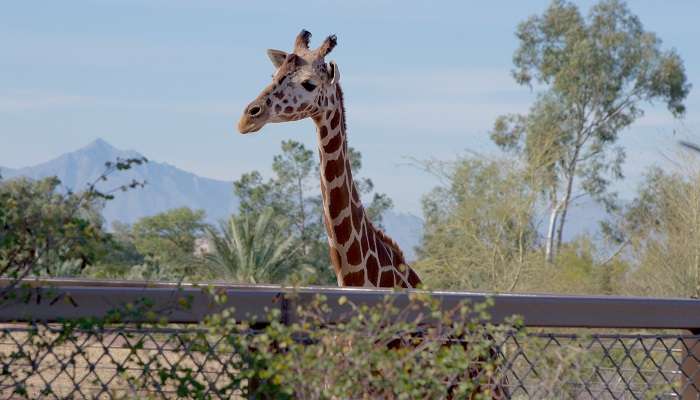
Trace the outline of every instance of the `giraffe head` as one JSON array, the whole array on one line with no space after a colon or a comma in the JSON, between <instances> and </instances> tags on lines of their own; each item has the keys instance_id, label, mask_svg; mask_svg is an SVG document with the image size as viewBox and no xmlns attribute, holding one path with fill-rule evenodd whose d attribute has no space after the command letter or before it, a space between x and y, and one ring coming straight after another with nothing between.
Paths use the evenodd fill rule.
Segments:
<instances>
[{"instance_id":1,"label":"giraffe head","mask_svg":"<svg viewBox=\"0 0 700 400\"><path fill-rule=\"evenodd\" d=\"M294 121L319 114L329 107L327 94L333 89L333 94L339 79L339 71L335 62L325 63L325 57L336 46L336 37L333 35L326 38L319 48L312 50L308 47L311 34L303 29L297 36L293 52L289 53L279 50L269 49L267 53L276 70L271 84L266 87L257 98L246 107L238 123L238 130L244 134L258 131L267 123Z\"/></svg>"}]
</instances>

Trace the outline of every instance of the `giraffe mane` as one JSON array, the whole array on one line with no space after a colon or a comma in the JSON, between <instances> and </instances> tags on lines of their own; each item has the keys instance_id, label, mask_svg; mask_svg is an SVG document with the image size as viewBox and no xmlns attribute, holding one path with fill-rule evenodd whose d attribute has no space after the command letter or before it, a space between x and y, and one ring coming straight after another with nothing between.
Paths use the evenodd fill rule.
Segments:
<instances>
[{"instance_id":1,"label":"giraffe mane","mask_svg":"<svg viewBox=\"0 0 700 400\"><path fill-rule=\"evenodd\" d=\"M398 263L396 264L398 265L402 264L407 265L404 254L402 250L397 243L382 230L378 228L368 219L367 221L369 228L374 230L375 234L382 242L393 250L397 258Z\"/></svg>"},{"instance_id":2,"label":"giraffe mane","mask_svg":"<svg viewBox=\"0 0 700 400\"><path fill-rule=\"evenodd\" d=\"M369 229L372 229L381 241L392 249L398 259L398 264L406 264L405 257L403 252L397 243L382 230L376 227L369 219L366 220ZM347 133L346 124L346 112L344 104L344 98L342 89L340 84L336 84L337 90L337 96L342 112L343 118L341 118L342 130Z\"/></svg>"},{"instance_id":3,"label":"giraffe mane","mask_svg":"<svg viewBox=\"0 0 700 400\"><path fill-rule=\"evenodd\" d=\"M341 120L342 128L343 132L347 132L346 119L347 113L346 115L346 110L344 104L344 97L342 89L339 83L336 84L337 92L337 97L342 113L343 118L341 118Z\"/></svg>"}]
</instances>

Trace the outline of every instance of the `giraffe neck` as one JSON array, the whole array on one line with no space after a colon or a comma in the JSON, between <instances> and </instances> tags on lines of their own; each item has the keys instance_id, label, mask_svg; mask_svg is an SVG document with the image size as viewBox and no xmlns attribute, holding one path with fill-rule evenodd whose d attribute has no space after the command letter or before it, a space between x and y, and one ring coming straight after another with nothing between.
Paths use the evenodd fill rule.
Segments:
<instances>
[{"instance_id":1,"label":"giraffe neck","mask_svg":"<svg viewBox=\"0 0 700 400\"><path fill-rule=\"evenodd\" d=\"M325 225L327 230L332 263L340 286L414 287L421 282L418 276L405 262L402 252L395 243L382 232L373 226L362 205L359 191L353 180L347 145L345 117L341 88L336 83L319 99L319 103L328 104L324 111L313 118L317 126L318 145L320 158L320 173Z\"/></svg>"}]
</instances>

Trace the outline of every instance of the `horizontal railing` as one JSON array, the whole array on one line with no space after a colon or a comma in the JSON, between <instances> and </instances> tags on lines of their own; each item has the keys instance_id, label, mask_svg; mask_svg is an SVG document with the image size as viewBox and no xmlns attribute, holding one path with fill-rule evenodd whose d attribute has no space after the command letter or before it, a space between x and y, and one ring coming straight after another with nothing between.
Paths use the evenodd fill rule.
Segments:
<instances>
[{"instance_id":1,"label":"horizontal railing","mask_svg":"<svg viewBox=\"0 0 700 400\"><path fill-rule=\"evenodd\" d=\"M337 300L342 295L355 304L377 304L390 295L398 306L408 303L409 290L395 291L383 289L321 287L287 287L276 285L241 285L216 283L202 284L180 283L153 283L126 281L108 281L73 279L45 279L25 282L25 286L14 288L13 300L0 307L0 321L34 320L47 322L86 317L99 317L118 307L147 298L153 309L159 309L172 323L197 323L207 315L230 307L234 308L233 317L242 320L253 319L263 323L269 314L266 310L278 309L283 320L292 322L297 320L296 305L308 303L317 295L325 295L332 310L328 321L347 315L350 309L348 305L340 305ZM493 305L489 310L492 322L498 323L513 315L522 316L525 326L536 327L667 329L681 329L700 332L700 300L693 299L535 294L507 294L443 291L431 291L430 295L439 299L445 307L452 307L465 300L476 304L491 298ZM210 294L211 290L226 295L226 301L220 304L214 302ZM188 308L171 308L182 299L187 300ZM0 280L0 287L7 285L7 281Z\"/></svg>"}]
</instances>

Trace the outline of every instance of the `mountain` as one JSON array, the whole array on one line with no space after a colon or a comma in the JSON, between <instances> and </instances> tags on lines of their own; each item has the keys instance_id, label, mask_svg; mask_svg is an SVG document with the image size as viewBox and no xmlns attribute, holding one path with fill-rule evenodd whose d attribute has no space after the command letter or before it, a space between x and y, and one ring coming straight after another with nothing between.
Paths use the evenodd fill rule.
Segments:
<instances>
[{"instance_id":1,"label":"mountain","mask_svg":"<svg viewBox=\"0 0 700 400\"><path fill-rule=\"evenodd\" d=\"M148 163L114 174L105 182L98 183L98 190L108 190L135 180L148 182L145 187L115 193L115 199L107 203L102 215L109 224L116 221L132 223L142 217L156 214L169 209L185 206L205 210L209 220L214 221L229 216L238 206L230 182L203 178L165 163L150 161ZM123 158L143 157L139 152L116 149L101 138L80 149L60 156L52 160L34 166L17 169L2 169L3 178L22 176L37 179L55 175L60 179L65 188L76 191L85 188L88 183L96 180L105 171L105 162Z\"/></svg>"},{"instance_id":2,"label":"mountain","mask_svg":"<svg viewBox=\"0 0 700 400\"><path fill-rule=\"evenodd\" d=\"M204 209L209 222L215 222L230 215L237 210L238 202L233 192L232 182L204 178L165 163L149 160L149 162L126 171L121 171L109 177L108 181L97 185L99 190L108 190L135 180L148 182L145 187L115 193L115 198L106 204L103 215L109 226L115 221L132 223L142 217L156 214L174 208L185 206L195 209ZM64 188L76 191L81 190L100 176L104 172L105 162L123 158L144 157L136 151L117 149L102 139L98 139L82 148L38 165L16 169L0 167L0 173L4 179L22 176L37 179L55 175L62 181ZM414 247L419 244L423 228L422 219L410 214L387 212L384 217L384 225L388 234L401 246L408 260L415 259Z\"/></svg>"}]
</instances>

